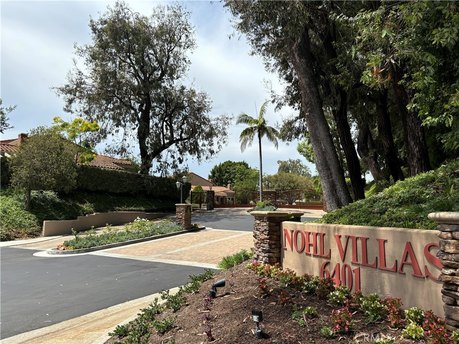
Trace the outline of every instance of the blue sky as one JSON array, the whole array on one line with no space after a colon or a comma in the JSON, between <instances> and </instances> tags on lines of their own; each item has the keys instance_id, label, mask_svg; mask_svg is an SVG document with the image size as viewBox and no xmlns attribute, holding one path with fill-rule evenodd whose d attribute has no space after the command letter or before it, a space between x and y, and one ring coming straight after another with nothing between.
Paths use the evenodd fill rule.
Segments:
<instances>
[{"instance_id":1,"label":"blue sky","mask_svg":"<svg viewBox=\"0 0 459 344\"><path fill-rule=\"evenodd\" d=\"M70 121L73 115L63 112L63 102L51 88L65 84L66 75L71 70L75 42L79 45L90 43L89 17L97 18L113 1L1 1L1 87L0 92L4 105L17 105L16 110L10 114L10 124L15 127L5 132L1 139L11 138L40 125L50 125L53 117L58 115ZM277 75L266 72L260 57L250 55L250 46L232 27L230 17L221 2L188 1L182 3L191 13L191 22L194 27L197 47L191 56L191 65L185 82L200 90L207 92L213 104L212 117L226 114L235 117L242 112L256 115L258 107L269 97L271 87L278 92L283 91ZM211 160L199 163L192 159L187 162L190 170L206 177L213 166L226 160L245 161L254 167L258 167L258 150L256 144L240 153L239 134L245 127L235 125L234 120L228 131L229 135L228 143L220 153ZM298 159L307 162L296 152L296 141L288 145L281 142L277 151L272 144L264 143L264 172L271 175L277 171L277 160ZM146 15L150 15L152 7L158 5L159 1L126 1L132 9ZM290 108L277 113L270 105L267 115L268 123L274 125L290 114ZM103 154L103 145L99 145L96 150ZM235 37L228 39L235 32Z\"/></svg>"}]
</instances>

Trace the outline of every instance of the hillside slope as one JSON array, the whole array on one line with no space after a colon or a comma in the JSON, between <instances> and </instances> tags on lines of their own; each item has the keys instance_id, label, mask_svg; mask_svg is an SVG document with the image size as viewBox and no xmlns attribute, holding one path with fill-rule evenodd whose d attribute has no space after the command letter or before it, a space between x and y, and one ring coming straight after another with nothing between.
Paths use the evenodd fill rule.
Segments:
<instances>
[{"instance_id":1,"label":"hillside slope","mask_svg":"<svg viewBox=\"0 0 459 344\"><path fill-rule=\"evenodd\" d=\"M436 169L399 182L377 194L326 214L319 222L323 223L378 226L427 229L436 229L436 224L427 218L428 213L442 211L459 211L459 159L455 160Z\"/></svg>"}]
</instances>

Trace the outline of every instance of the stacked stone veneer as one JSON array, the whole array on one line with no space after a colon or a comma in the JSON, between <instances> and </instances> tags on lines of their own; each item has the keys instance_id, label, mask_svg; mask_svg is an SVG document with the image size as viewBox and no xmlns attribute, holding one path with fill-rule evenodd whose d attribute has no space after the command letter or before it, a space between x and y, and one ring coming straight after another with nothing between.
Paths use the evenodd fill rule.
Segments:
<instances>
[{"instance_id":1,"label":"stacked stone veneer","mask_svg":"<svg viewBox=\"0 0 459 344\"><path fill-rule=\"evenodd\" d=\"M281 263L281 236L282 230L281 225L283 221L299 221L304 212L294 212L294 213L275 211L252 211L251 213L255 218L253 234L254 242L254 257L257 261L269 264Z\"/></svg>"},{"instance_id":2,"label":"stacked stone veneer","mask_svg":"<svg viewBox=\"0 0 459 344\"><path fill-rule=\"evenodd\" d=\"M181 226L186 230L190 229L191 227L191 204L176 204L176 223Z\"/></svg>"},{"instance_id":3,"label":"stacked stone veneer","mask_svg":"<svg viewBox=\"0 0 459 344\"><path fill-rule=\"evenodd\" d=\"M439 213L431 213L428 217L438 223L438 227L440 240L440 247L437 256L441 261L443 268L441 272L440 280L444 283L441 291L446 323L451 329L459 329L459 212L441 212Z\"/></svg>"}]
</instances>

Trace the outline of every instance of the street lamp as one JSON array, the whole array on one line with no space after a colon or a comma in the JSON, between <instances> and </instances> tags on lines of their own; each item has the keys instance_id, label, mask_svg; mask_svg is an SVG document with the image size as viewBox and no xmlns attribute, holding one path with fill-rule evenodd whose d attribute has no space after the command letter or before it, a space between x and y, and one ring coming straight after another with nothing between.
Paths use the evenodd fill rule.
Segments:
<instances>
[{"instance_id":1,"label":"street lamp","mask_svg":"<svg viewBox=\"0 0 459 344\"><path fill-rule=\"evenodd\" d=\"M182 183L181 181L177 181L176 183L177 189L180 189L180 203L183 203L183 185L188 182L187 177L188 176L183 176L182 179Z\"/></svg>"}]
</instances>

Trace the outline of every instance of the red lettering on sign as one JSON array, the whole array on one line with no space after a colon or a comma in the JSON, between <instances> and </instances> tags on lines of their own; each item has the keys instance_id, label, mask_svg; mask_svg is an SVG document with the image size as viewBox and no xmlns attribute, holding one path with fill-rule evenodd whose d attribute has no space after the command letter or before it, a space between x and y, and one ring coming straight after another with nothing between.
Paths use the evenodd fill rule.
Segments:
<instances>
[{"instance_id":1,"label":"red lettering on sign","mask_svg":"<svg viewBox=\"0 0 459 344\"><path fill-rule=\"evenodd\" d=\"M381 270L392 272L397 272L397 261L396 259L393 265L392 268L388 268L387 265L386 258L385 243L388 241L385 239L376 239L378 242L379 260L379 264L378 268Z\"/></svg>"},{"instance_id":2,"label":"red lettering on sign","mask_svg":"<svg viewBox=\"0 0 459 344\"><path fill-rule=\"evenodd\" d=\"M295 230L293 236L293 242L296 252L301 254L304 252L305 246L305 239L304 234L303 232L299 230ZM302 237L301 238L301 244L299 247L298 242L298 236Z\"/></svg>"},{"instance_id":3,"label":"red lettering on sign","mask_svg":"<svg viewBox=\"0 0 459 344\"><path fill-rule=\"evenodd\" d=\"M352 249L352 257L351 262L354 264L359 264L357 242L358 237L352 236L351 235Z\"/></svg>"},{"instance_id":4,"label":"red lettering on sign","mask_svg":"<svg viewBox=\"0 0 459 344\"><path fill-rule=\"evenodd\" d=\"M374 268L378 267L377 266L377 257L375 257L375 259L374 263L370 264L368 261L368 250L367 243L369 239L368 237L359 237L359 238L361 241L362 262L361 265L364 266Z\"/></svg>"},{"instance_id":5,"label":"red lettering on sign","mask_svg":"<svg viewBox=\"0 0 459 344\"><path fill-rule=\"evenodd\" d=\"M440 270L444 267L443 266L440 259L432 254L430 251L431 247L438 248L439 248L439 245L435 243L428 243L424 248L424 255L426 259L429 263L433 265ZM439 276L437 277L433 276L426 265L424 267L425 275L426 277L431 279L435 281L439 281Z\"/></svg>"},{"instance_id":6,"label":"red lettering on sign","mask_svg":"<svg viewBox=\"0 0 459 344\"><path fill-rule=\"evenodd\" d=\"M310 242L310 238L311 232L305 232L305 254L311 255L311 251L310 250L313 245L314 244Z\"/></svg>"},{"instance_id":7,"label":"red lettering on sign","mask_svg":"<svg viewBox=\"0 0 459 344\"><path fill-rule=\"evenodd\" d=\"M322 257L323 258L330 259L331 255L331 249L329 249L328 254L325 254L325 238L326 234L324 233L318 233L318 234L320 237L320 252L318 256Z\"/></svg>"},{"instance_id":8,"label":"red lettering on sign","mask_svg":"<svg viewBox=\"0 0 459 344\"><path fill-rule=\"evenodd\" d=\"M284 250L287 250L287 243L290 247L290 251L293 251L292 239L293 233L295 231L291 230L289 231L288 229L284 228L283 231L283 235L284 241L283 239L284 245Z\"/></svg>"},{"instance_id":9,"label":"red lettering on sign","mask_svg":"<svg viewBox=\"0 0 459 344\"><path fill-rule=\"evenodd\" d=\"M337 234L336 234L334 235L337 245L339 254L342 262L345 262L345 258L346 256L349 239L349 236L346 236L346 239L344 249L341 240L341 235Z\"/></svg>"},{"instance_id":10,"label":"red lettering on sign","mask_svg":"<svg viewBox=\"0 0 459 344\"><path fill-rule=\"evenodd\" d=\"M421 271L420 267L413 249L411 243L412 242L407 242L403 253L399 270L399 273L404 274L405 274L404 269L405 265L411 265L411 266L413 270L413 276L423 278L424 276Z\"/></svg>"}]
</instances>

